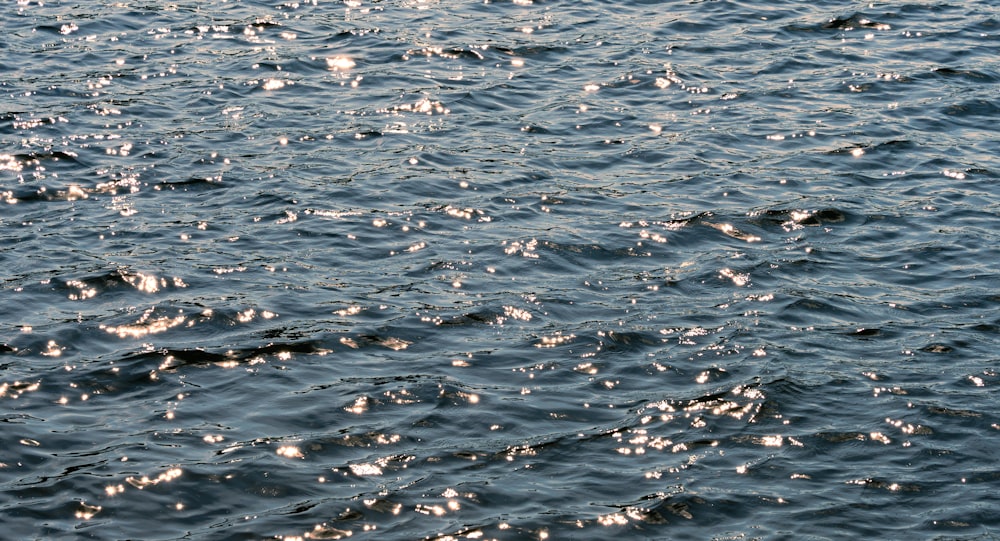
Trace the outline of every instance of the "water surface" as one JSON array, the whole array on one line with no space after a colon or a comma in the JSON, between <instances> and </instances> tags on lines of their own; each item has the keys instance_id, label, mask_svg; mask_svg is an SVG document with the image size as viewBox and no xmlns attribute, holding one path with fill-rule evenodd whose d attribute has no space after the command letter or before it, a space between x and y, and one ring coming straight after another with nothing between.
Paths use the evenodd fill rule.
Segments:
<instances>
[{"instance_id":1,"label":"water surface","mask_svg":"<svg viewBox=\"0 0 1000 541\"><path fill-rule=\"evenodd\" d=\"M1000 528L998 371L1000 336L998 108L1000 9L991 2L595 1L355 0L101 3L21 1L0 6L0 379L0 505L6 535L21 539L704 539L988 539Z\"/></svg>"}]
</instances>

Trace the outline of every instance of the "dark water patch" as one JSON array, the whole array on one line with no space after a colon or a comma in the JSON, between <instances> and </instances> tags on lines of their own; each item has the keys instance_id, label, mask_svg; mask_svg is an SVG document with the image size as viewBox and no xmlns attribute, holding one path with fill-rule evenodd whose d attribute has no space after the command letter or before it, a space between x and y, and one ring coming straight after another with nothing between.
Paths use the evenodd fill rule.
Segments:
<instances>
[{"instance_id":1,"label":"dark water patch","mask_svg":"<svg viewBox=\"0 0 1000 541\"><path fill-rule=\"evenodd\" d=\"M981 72L972 70L966 70L950 68L937 68L932 71L936 75L947 78L953 78L955 77L965 79L972 81L991 82L996 82L996 76Z\"/></svg>"},{"instance_id":2,"label":"dark water patch","mask_svg":"<svg viewBox=\"0 0 1000 541\"><path fill-rule=\"evenodd\" d=\"M984 99L974 99L951 105L945 107L943 111L946 115L963 119L969 117L986 117L993 116L997 113L998 107L994 102Z\"/></svg>"},{"instance_id":3,"label":"dark water patch","mask_svg":"<svg viewBox=\"0 0 1000 541\"><path fill-rule=\"evenodd\" d=\"M882 30L887 30L891 28L889 24L882 22L878 22L868 15L863 13L855 13L848 16L835 18L822 25L824 29L852 30L860 28Z\"/></svg>"}]
</instances>

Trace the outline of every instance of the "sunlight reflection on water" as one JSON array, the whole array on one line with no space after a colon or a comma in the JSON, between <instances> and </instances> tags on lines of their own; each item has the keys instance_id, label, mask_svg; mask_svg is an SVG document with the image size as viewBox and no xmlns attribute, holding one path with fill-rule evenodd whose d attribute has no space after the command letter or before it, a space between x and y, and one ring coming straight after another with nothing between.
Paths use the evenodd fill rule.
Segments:
<instances>
[{"instance_id":1,"label":"sunlight reflection on water","mask_svg":"<svg viewBox=\"0 0 1000 541\"><path fill-rule=\"evenodd\" d=\"M196 4L188 2L90 6L20 1L3 7L8 43L1 48L0 175L5 276L0 294L0 398L7 456L0 457L1 502L11 537L373 539L602 539L615 535L654 537L973 537L997 528L986 447L998 435L990 395L1000 378L990 364L996 349L996 142L985 127L994 116L996 8L979 1L912 7L733 3L576 5L520 0L463 5L429 0Z\"/></svg>"}]
</instances>

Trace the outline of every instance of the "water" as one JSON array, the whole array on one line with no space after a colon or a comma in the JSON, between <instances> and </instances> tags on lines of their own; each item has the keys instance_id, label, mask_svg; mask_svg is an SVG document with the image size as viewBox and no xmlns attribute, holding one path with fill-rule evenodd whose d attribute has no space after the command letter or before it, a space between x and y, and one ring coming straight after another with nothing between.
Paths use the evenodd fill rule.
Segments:
<instances>
[{"instance_id":1,"label":"water","mask_svg":"<svg viewBox=\"0 0 1000 541\"><path fill-rule=\"evenodd\" d=\"M0 517L9 539L678 539L986 539L1000 529L998 369L1000 338L998 106L1000 7L989 1L834 2L754 1L667 2L378 0L83 3L23 0L0 6L0 266Z\"/></svg>"}]
</instances>

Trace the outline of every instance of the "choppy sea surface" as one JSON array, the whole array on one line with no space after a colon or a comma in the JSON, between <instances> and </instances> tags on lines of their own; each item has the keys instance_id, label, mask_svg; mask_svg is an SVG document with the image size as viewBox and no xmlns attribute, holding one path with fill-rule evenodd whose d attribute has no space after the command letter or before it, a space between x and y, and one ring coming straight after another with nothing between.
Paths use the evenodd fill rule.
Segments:
<instances>
[{"instance_id":1,"label":"choppy sea surface","mask_svg":"<svg viewBox=\"0 0 1000 541\"><path fill-rule=\"evenodd\" d=\"M1000 535L1000 132L1000 4L989 0L834 1L278 0L95 2L18 0L0 4L0 511L3 538L16 539L719 539L994 539Z\"/></svg>"}]
</instances>

